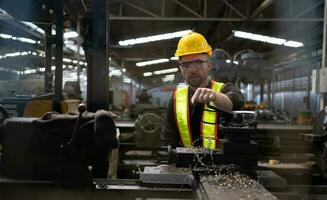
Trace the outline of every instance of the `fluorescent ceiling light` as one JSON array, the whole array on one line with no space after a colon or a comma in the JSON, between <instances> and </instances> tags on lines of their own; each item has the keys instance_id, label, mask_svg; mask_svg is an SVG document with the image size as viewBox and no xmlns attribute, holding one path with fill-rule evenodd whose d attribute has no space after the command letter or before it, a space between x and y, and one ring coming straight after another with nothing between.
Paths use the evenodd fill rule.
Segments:
<instances>
[{"instance_id":1,"label":"fluorescent ceiling light","mask_svg":"<svg viewBox=\"0 0 327 200\"><path fill-rule=\"evenodd\" d=\"M111 71L110 70L109 75L110 77L115 76L121 76L122 74L121 70L116 69Z\"/></svg>"},{"instance_id":2,"label":"fluorescent ceiling light","mask_svg":"<svg viewBox=\"0 0 327 200\"><path fill-rule=\"evenodd\" d=\"M140 67L150 65L162 63L169 62L169 59L163 58L164 59L159 59L147 61L141 62L136 63L136 66Z\"/></svg>"},{"instance_id":3,"label":"fluorescent ceiling light","mask_svg":"<svg viewBox=\"0 0 327 200\"><path fill-rule=\"evenodd\" d=\"M70 38L74 38L78 37L78 33L75 31L68 31L70 32L66 32L65 31L64 36L65 39Z\"/></svg>"},{"instance_id":4,"label":"fluorescent ceiling light","mask_svg":"<svg viewBox=\"0 0 327 200\"><path fill-rule=\"evenodd\" d=\"M129 78L124 78L124 83L131 83L132 80Z\"/></svg>"},{"instance_id":5,"label":"fluorescent ceiling light","mask_svg":"<svg viewBox=\"0 0 327 200\"><path fill-rule=\"evenodd\" d=\"M167 77L169 78L165 77L163 78L162 79L163 82L167 82L174 81L175 78L171 78Z\"/></svg>"},{"instance_id":6,"label":"fluorescent ceiling light","mask_svg":"<svg viewBox=\"0 0 327 200\"><path fill-rule=\"evenodd\" d=\"M167 75L164 77L162 79L163 82L167 82L175 80L175 74L171 74Z\"/></svg>"},{"instance_id":7,"label":"fluorescent ceiling light","mask_svg":"<svg viewBox=\"0 0 327 200\"><path fill-rule=\"evenodd\" d=\"M70 40L64 40L64 44L67 45L74 45L76 43L74 41Z\"/></svg>"},{"instance_id":8,"label":"fluorescent ceiling light","mask_svg":"<svg viewBox=\"0 0 327 200\"><path fill-rule=\"evenodd\" d=\"M29 22L21 21L22 23L29 27L33 30L38 32L39 33L43 35L45 34L45 31L33 23Z\"/></svg>"},{"instance_id":9,"label":"fluorescent ceiling light","mask_svg":"<svg viewBox=\"0 0 327 200\"><path fill-rule=\"evenodd\" d=\"M24 71L24 74L32 74L37 72L37 70L33 69L28 69Z\"/></svg>"},{"instance_id":10,"label":"fluorescent ceiling light","mask_svg":"<svg viewBox=\"0 0 327 200\"><path fill-rule=\"evenodd\" d=\"M304 44L300 42L289 40L291 41L286 41L288 42L284 43L284 46L295 47L295 48L304 46Z\"/></svg>"},{"instance_id":11,"label":"fluorescent ceiling light","mask_svg":"<svg viewBox=\"0 0 327 200\"><path fill-rule=\"evenodd\" d=\"M63 58L63 61L66 62L71 63L73 61L71 59L67 58Z\"/></svg>"},{"instance_id":12,"label":"fluorescent ceiling light","mask_svg":"<svg viewBox=\"0 0 327 200\"><path fill-rule=\"evenodd\" d=\"M178 71L178 68L170 68L168 69L155 71L153 72L155 75L166 74L176 72Z\"/></svg>"},{"instance_id":13,"label":"fluorescent ceiling light","mask_svg":"<svg viewBox=\"0 0 327 200\"><path fill-rule=\"evenodd\" d=\"M175 77L175 74L168 74L170 75L166 75L165 77Z\"/></svg>"},{"instance_id":14,"label":"fluorescent ceiling light","mask_svg":"<svg viewBox=\"0 0 327 200\"><path fill-rule=\"evenodd\" d=\"M132 45L146 43L163 40L166 40L175 38L179 38L193 31L189 30L183 30L185 31L181 31L175 32L162 34L150 36L147 36L133 39L129 39L117 42L119 43L119 45L124 46Z\"/></svg>"},{"instance_id":15,"label":"fluorescent ceiling light","mask_svg":"<svg viewBox=\"0 0 327 200\"><path fill-rule=\"evenodd\" d=\"M34 44L38 42L37 41L27 38L22 37L20 38L16 39L22 42Z\"/></svg>"},{"instance_id":16,"label":"fluorescent ceiling light","mask_svg":"<svg viewBox=\"0 0 327 200\"><path fill-rule=\"evenodd\" d=\"M39 42L28 38L21 37L17 37L7 34L0 33L0 37L4 39L8 39L15 40L26 43L35 44Z\"/></svg>"},{"instance_id":17,"label":"fluorescent ceiling light","mask_svg":"<svg viewBox=\"0 0 327 200\"><path fill-rule=\"evenodd\" d=\"M234 36L237 37L247 39L264 42L267 43L281 45L292 47L300 47L304 46L304 44L300 42L290 40L288 41L285 39L273 37L257 34L240 31L234 31L233 29Z\"/></svg>"},{"instance_id":18,"label":"fluorescent ceiling light","mask_svg":"<svg viewBox=\"0 0 327 200\"><path fill-rule=\"evenodd\" d=\"M231 63L231 60L227 59L226 62L227 64Z\"/></svg>"},{"instance_id":19,"label":"fluorescent ceiling light","mask_svg":"<svg viewBox=\"0 0 327 200\"><path fill-rule=\"evenodd\" d=\"M171 57L170 60L176 60L176 61L180 58L173 56L175 57Z\"/></svg>"},{"instance_id":20,"label":"fluorescent ceiling light","mask_svg":"<svg viewBox=\"0 0 327 200\"><path fill-rule=\"evenodd\" d=\"M144 73L143 74L144 77L152 76L154 74L151 72L146 72Z\"/></svg>"},{"instance_id":21,"label":"fluorescent ceiling light","mask_svg":"<svg viewBox=\"0 0 327 200\"><path fill-rule=\"evenodd\" d=\"M11 35L0 33L0 37L4 39L10 39L13 37Z\"/></svg>"}]
</instances>

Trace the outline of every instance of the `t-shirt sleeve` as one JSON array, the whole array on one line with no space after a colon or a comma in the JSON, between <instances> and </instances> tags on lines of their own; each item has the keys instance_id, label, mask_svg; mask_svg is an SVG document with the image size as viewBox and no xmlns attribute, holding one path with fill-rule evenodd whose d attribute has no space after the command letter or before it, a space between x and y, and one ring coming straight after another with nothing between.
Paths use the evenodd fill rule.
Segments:
<instances>
[{"instance_id":1,"label":"t-shirt sleeve","mask_svg":"<svg viewBox=\"0 0 327 200\"><path fill-rule=\"evenodd\" d=\"M223 87L221 91L223 93L227 96L229 97L233 104L233 110L240 110L244 103L244 97L242 93L238 87L231 83L226 83Z\"/></svg>"}]
</instances>

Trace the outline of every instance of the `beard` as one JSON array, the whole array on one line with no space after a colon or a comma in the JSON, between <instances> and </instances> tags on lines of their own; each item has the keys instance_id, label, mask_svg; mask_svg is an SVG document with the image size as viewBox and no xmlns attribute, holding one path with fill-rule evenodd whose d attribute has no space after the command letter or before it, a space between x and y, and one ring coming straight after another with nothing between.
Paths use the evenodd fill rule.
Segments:
<instances>
[{"instance_id":1,"label":"beard","mask_svg":"<svg viewBox=\"0 0 327 200\"><path fill-rule=\"evenodd\" d=\"M189 78L185 81L192 87L197 88L201 86L202 86L206 79L203 79L199 77L193 77Z\"/></svg>"}]
</instances>

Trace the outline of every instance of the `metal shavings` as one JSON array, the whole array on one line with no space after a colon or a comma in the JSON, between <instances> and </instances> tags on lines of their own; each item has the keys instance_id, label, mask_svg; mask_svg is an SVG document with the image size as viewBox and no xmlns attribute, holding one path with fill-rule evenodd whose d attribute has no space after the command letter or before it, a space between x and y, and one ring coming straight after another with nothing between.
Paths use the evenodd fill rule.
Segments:
<instances>
[{"instance_id":1,"label":"metal shavings","mask_svg":"<svg viewBox=\"0 0 327 200\"><path fill-rule=\"evenodd\" d=\"M241 192L242 199L256 199L256 195L264 196L265 198L270 199L277 199L273 195L265 190L263 186L262 186L256 181L252 179L245 175L241 174L238 171L232 170L228 171L225 171L225 173L218 173L211 175L207 175L201 176L200 181L200 183L204 184L210 187L211 188L218 194L222 192Z\"/></svg>"}]
</instances>

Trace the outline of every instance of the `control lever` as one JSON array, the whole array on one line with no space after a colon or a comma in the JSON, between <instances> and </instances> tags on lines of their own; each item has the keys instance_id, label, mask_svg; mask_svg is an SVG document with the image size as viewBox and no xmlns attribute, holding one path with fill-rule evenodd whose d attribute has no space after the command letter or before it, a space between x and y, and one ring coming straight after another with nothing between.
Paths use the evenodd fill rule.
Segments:
<instances>
[{"instance_id":1,"label":"control lever","mask_svg":"<svg viewBox=\"0 0 327 200\"><path fill-rule=\"evenodd\" d=\"M209 103L207 103L207 107L214 110L219 114L226 115L231 117L234 116L234 112L233 111L229 111L225 109L220 108L212 105Z\"/></svg>"},{"instance_id":2,"label":"control lever","mask_svg":"<svg viewBox=\"0 0 327 200\"><path fill-rule=\"evenodd\" d=\"M79 104L78 109L79 114L75 124L71 138L66 144L64 144L61 146L65 155L72 156L74 156L76 153L76 143L77 133L81 123L82 119L82 115L87 109L86 105L84 104Z\"/></svg>"}]
</instances>

